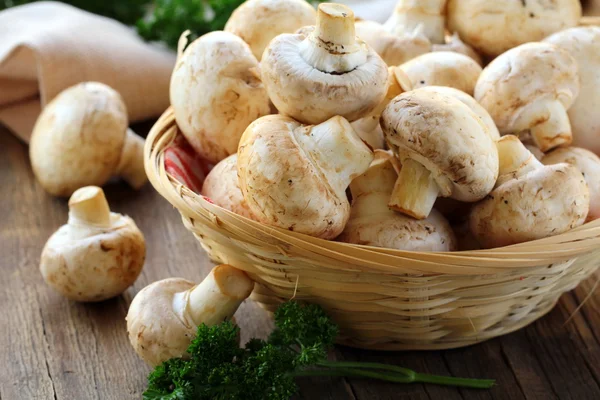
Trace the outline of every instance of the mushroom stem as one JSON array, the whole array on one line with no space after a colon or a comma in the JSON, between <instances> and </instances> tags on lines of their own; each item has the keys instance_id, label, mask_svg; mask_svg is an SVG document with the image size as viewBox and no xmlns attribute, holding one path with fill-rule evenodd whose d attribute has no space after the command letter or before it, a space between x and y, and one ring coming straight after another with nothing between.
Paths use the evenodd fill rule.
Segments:
<instances>
[{"instance_id":1,"label":"mushroom stem","mask_svg":"<svg viewBox=\"0 0 600 400\"><path fill-rule=\"evenodd\" d=\"M174 308L182 307L187 308L193 321L197 325L203 323L209 326L215 325L232 316L240 305L251 293L254 287L254 282L242 271L229 265L224 264L216 267L210 273L202 282L186 292L177 293L174 298Z\"/></svg>"},{"instance_id":2,"label":"mushroom stem","mask_svg":"<svg viewBox=\"0 0 600 400\"><path fill-rule=\"evenodd\" d=\"M80 221L88 224L100 226L110 226L110 209L102 189L95 186L88 186L76 190L70 198L68 203L69 207L69 222Z\"/></svg>"},{"instance_id":3,"label":"mushroom stem","mask_svg":"<svg viewBox=\"0 0 600 400\"><path fill-rule=\"evenodd\" d=\"M348 6L332 3L321 3L318 8L316 27L300 45L300 53L303 59L311 66L323 72L330 73L346 73L367 62L368 50L364 42L356 40L353 11Z\"/></svg>"},{"instance_id":4,"label":"mushroom stem","mask_svg":"<svg viewBox=\"0 0 600 400\"><path fill-rule=\"evenodd\" d=\"M430 213L439 194L439 188L430 171L421 164L414 160L408 158L402 161L402 166L388 204L391 208L418 219L425 219Z\"/></svg>"},{"instance_id":5,"label":"mushroom stem","mask_svg":"<svg viewBox=\"0 0 600 400\"><path fill-rule=\"evenodd\" d=\"M432 44L441 44L445 43L445 9L447 0L399 0L392 15L385 24L386 29L392 33L398 35L406 34L412 32L416 29L422 29L423 34L430 40Z\"/></svg>"},{"instance_id":6,"label":"mushroom stem","mask_svg":"<svg viewBox=\"0 0 600 400\"><path fill-rule=\"evenodd\" d=\"M531 128L531 136L535 144L543 153L556 147L569 145L572 141L571 127L568 115L564 105L556 99L555 101L542 103L534 111L536 119L544 121Z\"/></svg>"},{"instance_id":7,"label":"mushroom stem","mask_svg":"<svg viewBox=\"0 0 600 400\"><path fill-rule=\"evenodd\" d=\"M497 145L499 158L499 177L495 187L497 187L509 179L517 178L535 169L543 167L543 165L525 146L515 135L506 135L497 141Z\"/></svg>"},{"instance_id":8,"label":"mushroom stem","mask_svg":"<svg viewBox=\"0 0 600 400\"><path fill-rule=\"evenodd\" d=\"M141 188L147 182L147 176L144 168L143 153L145 140L128 128L123 149L116 173L124 179L129 185L135 189Z\"/></svg>"}]
</instances>

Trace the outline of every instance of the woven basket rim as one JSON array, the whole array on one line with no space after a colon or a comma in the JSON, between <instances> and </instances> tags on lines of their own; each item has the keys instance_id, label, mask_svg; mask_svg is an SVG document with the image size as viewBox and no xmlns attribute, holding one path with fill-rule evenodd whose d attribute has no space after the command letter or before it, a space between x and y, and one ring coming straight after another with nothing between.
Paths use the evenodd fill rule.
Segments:
<instances>
[{"instance_id":1,"label":"woven basket rim","mask_svg":"<svg viewBox=\"0 0 600 400\"><path fill-rule=\"evenodd\" d=\"M215 205L203 196L194 192L166 172L164 164L164 151L173 141L179 133L172 108L170 106L163 114L149 132L144 149L145 170L151 183L160 194L192 222L209 219L223 226L252 235L254 233L263 237L272 237L274 240L328 257L333 257L341 262L357 263L367 269L392 274L396 273L394 265L408 261L415 264L414 272L402 268L402 274L411 273L422 275L425 271L432 274L450 274L469 275L494 274L511 269L521 269L546 265L566 261L600 248L600 219L588 223L562 234L541 239L494 249L447 252L421 252L389 249L324 240L303 234L261 224Z\"/></svg>"}]
</instances>

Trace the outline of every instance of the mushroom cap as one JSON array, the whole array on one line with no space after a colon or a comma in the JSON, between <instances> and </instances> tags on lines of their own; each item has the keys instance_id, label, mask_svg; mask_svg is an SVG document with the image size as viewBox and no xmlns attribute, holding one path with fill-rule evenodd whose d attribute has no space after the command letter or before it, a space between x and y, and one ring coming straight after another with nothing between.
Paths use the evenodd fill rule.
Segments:
<instances>
[{"instance_id":1,"label":"mushroom cap","mask_svg":"<svg viewBox=\"0 0 600 400\"><path fill-rule=\"evenodd\" d=\"M593 220L600 217L600 159L597 155L590 151L582 148L572 147L556 149L545 155L541 160L544 164L548 165L560 163L567 163L576 167L581 171L588 186L590 193L590 207L588 216L588 220Z\"/></svg>"},{"instance_id":2,"label":"mushroom cap","mask_svg":"<svg viewBox=\"0 0 600 400\"><path fill-rule=\"evenodd\" d=\"M135 282L143 267L145 256L145 246L144 237L131 218L115 213L110 213L110 225L106 227L86 224L72 219L52 235L46 244L41 255L40 270L45 281L62 295L72 300L85 302L102 301L119 295Z\"/></svg>"},{"instance_id":3,"label":"mushroom cap","mask_svg":"<svg viewBox=\"0 0 600 400\"><path fill-rule=\"evenodd\" d=\"M250 46L255 57L260 60L265 49L273 38L283 33L291 33L307 25L314 25L316 20L316 11L306 0L250 0L243 3L232 13L225 26L224 30L240 37Z\"/></svg>"},{"instance_id":4,"label":"mushroom cap","mask_svg":"<svg viewBox=\"0 0 600 400\"><path fill-rule=\"evenodd\" d=\"M380 24L374 21L362 20L356 22L355 27L357 36L363 40L377 52L388 66L397 66L406 62L422 54L430 52L432 48L430 41L422 34L418 31L411 34L406 34L398 36L390 33Z\"/></svg>"},{"instance_id":5,"label":"mushroom cap","mask_svg":"<svg viewBox=\"0 0 600 400\"><path fill-rule=\"evenodd\" d=\"M573 132L573 145L588 149L600 155L600 115L598 111L600 107L600 69L600 27L578 27L558 32L543 41L556 45L569 52L577 62L579 78L582 83L579 94L575 101L569 109L568 113Z\"/></svg>"},{"instance_id":6,"label":"mushroom cap","mask_svg":"<svg viewBox=\"0 0 600 400\"><path fill-rule=\"evenodd\" d=\"M576 61L565 51L551 44L543 43L527 43L512 49L493 60L482 72L477 83L474 97L490 114L494 120L501 134L519 133L547 120L548 118L531 121L531 115L537 112L532 109L541 101L559 101L567 110L579 93L579 81Z\"/></svg>"},{"instance_id":7,"label":"mushroom cap","mask_svg":"<svg viewBox=\"0 0 600 400\"><path fill-rule=\"evenodd\" d=\"M563 233L584 223L589 210L589 190L581 173L576 167L562 163L532 170L518 178L507 180L496 188L482 201L474 206L469 221L471 230L483 247L489 248L505 246L543 238Z\"/></svg>"},{"instance_id":8,"label":"mushroom cap","mask_svg":"<svg viewBox=\"0 0 600 400\"><path fill-rule=\"evenodd\" d=\"M31 139L29 152L34 174L46 191L55 196L67 197L79 188L89 185L101 186L107 182L119 164L128 126L127 111L122 98L116 91L104 84L95 82L86 82L68 88L55 97L42 111L34 127Z\"/></svg>"},{"instance_id":9,"label":"mushroom cap","mask_svg":"<svg viewBox=\"0 0 600 400\"><path fill-rule=\"evenodd\" d=\"M237 162L238 158L237 154L233 154L219 162L211 171L206 178L203 185L201 193L210 199L214 204L247 218L254 219L252 212L250 211L239 186L239 181L237 173Z\"/></svg>"},{"instance_id":10,"label":"mushroom cap","mask_svg":"<svg viewBox=\"0 0 600 400\"><path fill-rule=\"evenodd\" d=\"M253 121L259 117L270 113L269 98L258 75L258 63L247 44L240 37L228 32L216 31L204 35L189 45L177 61L171 78L170 97L177 124L188 141L195 151L208 161L215 163L236 152L239 140L245 128Z\"/></svg>"},{"instance_id":11,"label":"mushroom cap","mask_svg":"<svg viewBox=\"0 0 600 400\"><path fill-rule=\"evenodd\" d=\"M454 88L443 86L429 86L421 88L423 90L430 91L456 98L469 107L480 119L484 123L488 129L488 132L493 140L498 140L500 136L499 132L492 118L485 108L484 108L470 95L460 90Z\"/></svg>"},{"instance_id":12,"label":"mushroom cap","mask_svg":"<svg viewBox=\"0 0 600 400\"><path fill-rule=\"evenodd\" d=\"M397 96L386 108L381 116L381 125L388 144L401 161L407 158L414 159L430 171L444 197L450 197L462 201L472 202L481 199L491 191L498 176L498 151L487 128L470 108L456 98L430 91L417 89Z\"/></svg>"},{"instance_id":13,"label":"mushroom cap","mask_svg":"<svg viewBox=\"0 0 600 400\"><path fill-rule=\"evenodd\" d=\"M185 355L191 341L197 333L197 326L194 322L189 311L186 307L174 307L173 305L176 294L188 291L197 285L193 282L179 278L170 278L152 283L143 289L136 295L131 304L126 318L127 322L127 329L130 342L136 352L147 364L155 366L168 359Z\"/></svg>"},{"instance_id":14,"label":"mushroom cap","mask_svg":"<svg viewBox=\"0 0 600 400\"><path fill-rule=\"evenodd\" d=\"M317 124L339 115L352 122L367 115L382 101L386 93L388 74L387 65L371 47L363 43L366 51L366 61L349 72L334 74L320 71L306 62L300 53L299 46L304 40L308 40L311 29L303 29L301 33L280 35L274 38L266 49L261 62L261 75L270 98L280 113L291 117L304 124Z\"/></svg>"},{"instance_id":15,"label":"mushroom cap","mask_svg":"<svg viewBox=\"0 0 600 400\"><path fill-rule=\"evenodd\" d=\"M483 65L483 61L480 55L470 46L464 43L460 38L459 34L455 32L451 35L447 34L445 38L445 43L441 44L434 44L432 47L432 51L436 52L439 51L450 51L459 53L468 56L478 63L479 65Z\"/></svg>"},{"instance_id":16,"label":"mushroom cap","mask_svg":"<svg viewBox=\"0 0 600 400\"><path fill-rule=\"evenodd\" d=\"M420 88L426 86L445 86L452 87L473 95L474 89L482 70L481 66L474 60L470 57L459 53L448 51L440 51L421 55L399 66L408 76L414 89Z\"/></svg>"},{"instance_id":17,"label":"mushroom cap","mask_svg":"<svg viewBox=\"0 0 600 400\"><path fill-rule=\"evenodd\" d=\"M508 50L527 42L539 41L551 34L577 25L581 17L581 6L579 0L527 1L454 0L449 0L447 8L447 22L449 30L458 32L463 41L472 46L480 53L488 56L495 57Z\"/></svg>"}]
</instances>

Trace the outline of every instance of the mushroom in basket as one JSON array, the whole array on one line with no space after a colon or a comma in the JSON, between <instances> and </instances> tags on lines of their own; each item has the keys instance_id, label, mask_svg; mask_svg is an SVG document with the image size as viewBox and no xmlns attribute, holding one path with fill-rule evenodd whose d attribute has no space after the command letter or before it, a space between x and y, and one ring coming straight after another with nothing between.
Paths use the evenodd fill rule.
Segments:
<instances>
[{"instance_id":1,"label":"mushroom in basket","mask_svg":"<svg viewBox=\"0 0 600 400\"><path fill-rule=\"evenodd\" d=\"M483 247L490 248L515 244L560 234L583 224L588 214L590 201L588 187L581 172L574 166L564 163L545 166L534 157L514 135L506 135L497 142L500 164L500 174L494 190L483 200L473 207L469 222L472 233Z\"/></svg>"},{"instance_id":2,"label":"mushroom in basket","mask_svg":"<svg viewBox=\"0 0 600 400\"><path fill-rule=\"evenodd\" d=\"M385 151L377 150L373 162L366 172L353 180L350 186L352 197L352 205L350 218L344 230L337 240L350 243L404 250L421 251L454 251L456 239L446 219L436 210L432 210L428 217L422 220L417 220L391 210L388 206L388 202L398 175L394 167L395 161L393 155Z\"/></svg>"}]
</instances>

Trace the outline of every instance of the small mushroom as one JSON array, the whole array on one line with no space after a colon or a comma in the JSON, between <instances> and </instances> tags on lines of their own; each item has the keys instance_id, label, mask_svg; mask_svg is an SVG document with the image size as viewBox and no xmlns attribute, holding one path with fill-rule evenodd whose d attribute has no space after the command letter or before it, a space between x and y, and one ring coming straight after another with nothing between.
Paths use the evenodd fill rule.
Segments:
<instances>
[{"instance_id":1,"label":"small mushroom","mask_svg":"<svg viewBox=\"0 0 600 400\"><path fill-rule=\"evenodd\" d=\"M528 43L510 50L498 57L485 68L480 76L475 89L475 98L492 116L501 134L530 135L535 145L543 152L558 146L565 146L571 144L572 136L567 110L573 103L579 92L579 80L576 61L566 51L548 43Z\"/></svg>"},{"instance_id":2,"label":"small mushroom","mask_svg":"<svg viewBox=\"0 0 600 400\"><path fill-rule=\"evenodd\" d=\"M154 367L169 359L184 356L200 325L214 326L226 320L230 320L240 305L252 292L255 283L244 272L229 265L224 264L215 267L205 279L199 284L180 278L171 278L158 281L147 286L136 295L131 304L126 318L129 340L137 354L148 364Z\"/></svg>"},{"instance_id":3,"label":"small mushroom","mask_svg":"<svg viewBox=\"0 0 600 400\"><path fill-rule=\"evenodd\" d=\"M433 210L427 218L422 220L417 220L391 210L387 204L397 178L397 174L394 165L395 161L393 155L387 152L379 150L375 152L374 160L366 172L353 180L349 187L353 198L350 218L344 230L337 240L344 242L371 246L414 251L455 251L455 237L446 219L437 211Z\"/></svg>"},{"instance_id":4,"label":"small mushroom","mask_svg":"<svg viewBox=\"0 0 600 400\"><path fill-rule=\"evenodd\" d=\"M305 0L248 0L235 9L226 24L224 30L240 37L250 46L255 57L260 60L265 49L273 38L283 33L291 33L305 26L315 24L316 16L316 10Z\"/></svg>"},{"instance_id":5,"label":"small mushroom","mask_svg":"<svg viewBox=\"0 0 600 400\"><path fill-rule=\"evenodd\" d=\"M265 51L261 64L262 79L273 103L280 113L291 117L302 123L309 124L318 124L338 114L352 122L369 114L382 100L386 94L388 74L386 64L376 52L361 40L355 36L354 17L352 10L342 4L322 3L318 7L317 24L314 28L302 29L300 33L280 35L273 39Z\"/></svg>"},{"instance_id":6,"label":"small mushroom","mask_svg":"<svg viewBox=\"0 0 600 400\"><path fill-rule=\"evenodd\" d=\"M394 209L418 219L427 218L438 196L449 197L465 202L475 202L486 196L492 189L498 175L498 159L496 146L487 128L470 108L456 98L426 90L416 89L396 97L384 110L381 117L381 124L387 143L402 165L396 185L389 204Z\"/></svg>"},{"instance_id":7,"label":"small mushroom","mask_svg":"<svg viewBox=\"0 0 600 400\"><path fill-rule=\"evenodd\" d=\"M568 110L568 114L573 133L573 140L572 145L585 148L592 151L600 156L600 115L598 111L600 107L600 60L600 27L583 27L569 29L555 34L545 39L544 41L558 46L570 53L577 62L581 86L579 94L573 104Z\"/></svg>"},{"instance_id":8,"label":"small mushroom","mask_svg":"<svg viewBox=\"0 0 600 400\"><path fill-rule=\"evenodd\" d=\"M103 191L99 187L89 186L75 190L69 201L69 216L68 223L60 228L50 237L43 250L40 263L40 271L46 283L68 299L84 302L93 302L105 300L119 295L135 282L142 269L145 257L145 242L143 236L132 219L117 213L111 213Z\"/></svg>"},{"instance_id":9,"label":"small mushroom","mask_svg":"<svg viewBox=\"0 0 600 400\"><path fill-rule=\"evenodd\" d=\"M147 180L143 164L143 155L144 139L138 136L129 129L126 108L122 98L116 91L104 84L95 82L87 82L78 84L63 91L43 109L34 127L31 139L29 152L34 174L39 182L46 191L54 196L67 197L80 188L89 185L103 186L112 176L121 176L135 189L141 188Z\"/></svg>"},{"instance_id":10,"label":"small mushroom","mask_svg":"<svg viewBox=\"0 0 600 400\"><path fill-rule=\"evenodd\" d=\"M242 136L238 153L238 168L239 184L248 206L258 221L270 225L326 239L332 239L340 234L349 217L350 206L346 194L346 189L352 180L367 169L373 157L372 153L343 117L336 116L318 125L304 126L292 119L281 115L274 115L261 118L251 124Z\"/></svg>"},{"instance_id":11,"label":"small mushroom","mask_svg":"<svg viewBox=\"0 0 600 400\"><path fill-rule=\"evenodd\" d=\"M380 24L374 21L361 20L355 23L356 35L363 40L379 54L388 66L396 66L404 63L420 55L431 51L432 46L428 39L421 33L420 29L416 29L412 32L399 35L395 35L390 33Z\"/></svg>"},{"instance_id":12,"label":"small mushroom","mask_svg":"<svg viewBox=\"0 0 600 400\"><path fill-rule=\"evenodd\" d=\"M483 65L483 61L480 55L470 46L464 43L456 31L451 35L446 35L445 43L441 44L434 44L432 47L432 51L436 52L441 51L450 51L462 54L468 56L478 63L479 65Z\"/></svg>"},{"instance_id":13,"label":"small mushroom","mask_svg":"<svg viewBox=\"0 0 600 400\"><path fill-rule=\"evenodd\" d=\"M208 161L215 163L236 152L240 137L247 126L257 118L270 113L270 105L267 93L259 77L257 61L248 45L239 37L229 32L215 31L202 36L189 45L178 59L171 78L170 97L177 124L183 134L195 151Z\"/></svg>"},{"instance_id":14,"label":"small mushroom","mask_svg":"<svg viewBox=\"0 0 600 400\"><path fill-rule=\"evenodd\" d=\"M441 44L445 42L445 16L446 0L399 0L397 3L393 13L384 25L387 30L393 34L400 36L412 32L417 28L422 29L426 37L434 44Z\"/></svg>"},{"instance_id":15,"label":"small mushroom","mask_svg":"<svg viewBox=\"0 0 600 400\"><path fill-rule=\"evenodd\" d=\"M477 239L484 248L501 247L560 234L581 225L585 222L589 207L589 190L581 172L575 167L566 163L544 166L533 156L515 136L508 135L501 138L497 143L500 162L500 175L495 189L483 200L473 207L469 222L471 230Z\"/></svg>"},{"instance_id":16,"label":"small mushroom","mask_svg":"<svg viewBox=\"0 0 600 400\"><path fill-rule=\"evenodd\" d=\"M556 149L546 154L542 159L543 164L548 165L562 163L567 163L575 166L581 171L588 186L590 193L590 207L588 217L588 221L600 218L600 159L597 155L590 151L582 148L572 147Z\"/></svg>"},{"instance_id":17,"label":"small mushroom","mask_svg":"<svg viewBox=\"0 0 600 400\"><path fill-rule=\"evenodd\" d=\"M452 87L461 90L470 95L473 95L476 83L482 71L481 66L471 58L465 55L448 51L442 52L441 51L424 54L413 59L399 66L408 76L414 89L429 86L443 86Z\"/></svg>"},{"instance_id":18,"label":"small mushroom","mask_svg":"<svg viewBox=\"0 0 600 400\"><path fill-rule=\"evenodd\" d=\"M447 25L450 30L459 34L463 41L474 48L479 53L489 57L495 57L510 49L525 43L539 41L551 34L577 25L581 17L581 6L579 0L533 0L527 1L449 0L447 8Z\"/></svg>"},{"instance_id":19,"label":"small mushroom","mask_svg":"<svg viewBox=\"0 0 600 400\"><path fill-rule=\"evenodd\" d=\"M211 171L206 178L202 187L201 193L210 199L214 204L247 218L253 219L253 215L245 201L239 185L239 181L237 173L237 164L238 158L237 154L233 154L218 163Z\"/></svg>"}]
</instances>

